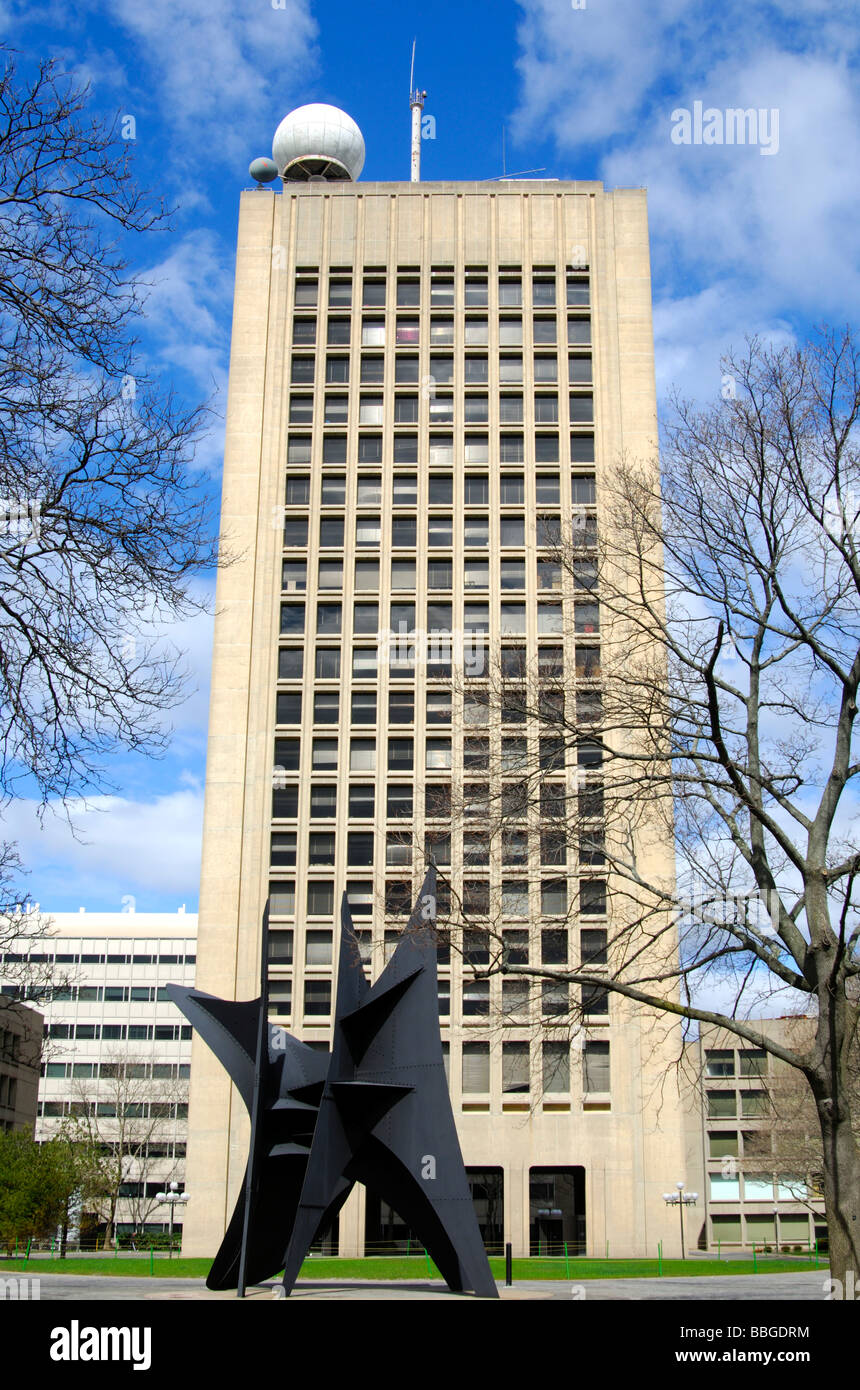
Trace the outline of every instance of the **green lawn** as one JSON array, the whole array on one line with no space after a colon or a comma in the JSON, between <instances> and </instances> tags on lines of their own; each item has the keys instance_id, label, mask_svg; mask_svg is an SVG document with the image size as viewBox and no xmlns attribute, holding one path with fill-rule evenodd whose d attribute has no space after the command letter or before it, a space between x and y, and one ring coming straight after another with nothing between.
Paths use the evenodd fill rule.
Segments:
<instances>
[{"instance_id":1,"label":"green lawn","mask_svg":"<svg viewBox=\"0 0 860 1390\"><path fill-rule=\"evenodd\" d=\"M50 1274L132 1276L145 1276L150 1274L150 1256L116 1259L111 1256L99 1257L70 1255L64 1260L33 1255L28 1263L25 1259L0 1259L0 1274L7 1272L25 1272L34 1277ZM155 1277L205 1278L211 1264L209 1259L184 1259L175 1256L172 1260L157 1253L152 1263L152 1271Z\"/></svg>"},{"instance_id":2,"label":"green lawn","mask_svg":"<svg viewBox=\"0 0 860 1390\"><path fill-rule=\"evenodd\" d=\"M136 1276L152 1274L156 1277L204 1279L212 1262L204 1259L186 1259L157 1254L151 1264L149 1256L118 1259L71 1255L65 1260L34 1255L28 1264L24 1259L0 1260L0 1272L27 1272L31 1275L54 1273L87 1275ZM659 1273L657 1260L605 1260L571 1257L567 1266L564 1259L533 1258L513 1259L513 1280L538 1279L569 1279L576 1282L594 1279L656 1277ZM417 1280L440 1277L434 1265L431 1273L424 1255L408 1257L373 1257L361 1259L309 1258L302 1267L301 1276L307 1279ZM814 1260L761 1256L757 1261L736 1259L720 1261L715 1259L663 1260L663 1275L695 1277L760 1273L777 1273L817 1269ZM504 1259L491 1258L490 1263L495 1279L504 1280ZM818 1267L826 1274L826 1261L823 1257Z\"/></svg>"}]
</instances>

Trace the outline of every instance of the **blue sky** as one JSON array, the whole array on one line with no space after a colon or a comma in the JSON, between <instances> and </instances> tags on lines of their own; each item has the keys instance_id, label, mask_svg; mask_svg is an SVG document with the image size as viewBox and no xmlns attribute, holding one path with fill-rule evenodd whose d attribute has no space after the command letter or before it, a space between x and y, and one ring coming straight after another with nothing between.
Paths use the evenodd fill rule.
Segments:
<instances>
[{"instance_id":1,"label":"blue sky","mask_svg":"<svg viewBox=\"0 0 860 1390\"><path fill-rule=\"evenodd\" d=\"M51 55L92 84L95 108L134 117L137 178L176 208L171 231L137 241L128 251L152 287L142 337L147 366L191 398L225 395L238 196L251 158L270 153L273 130L289 109L309 101L333 101L359 121L368 147L363 179L405 179L409 169L409 61L413 36L418 40L416 82L429 91L425 111L435 119L435 139L424 141L422 175L428 179L493 178L502 172L502 129L508 172L544 167L548 177L602 179L607 185L648 187L653 260L655 333L659 387L710 397L720 390L719 354L754 331L777 343L804 336L815 322L851 320L859 302L860 134L856 10L847 0L773 0L753 6L730 0L715 6L666 0L495 0L408 7L388 2L363 7L329 0L76 0L76 5L0 0L0 31L26 62ZM187 651L197 692L173 717L175 732L167 757L155 763L119 755L108 770L117 793L75 810L77 838L49 811L41 826L28 802L11 807L4 833L17 839L30 872L29 894L48 910L118 910L128 894L142 911L197 904L211 619L197 618L170 636ZM673 111L747 107L777 114L778 138L770 147L673 142ZM215 426L199 459L218 478L220 430Z\"/></svg>"}]
</instances>

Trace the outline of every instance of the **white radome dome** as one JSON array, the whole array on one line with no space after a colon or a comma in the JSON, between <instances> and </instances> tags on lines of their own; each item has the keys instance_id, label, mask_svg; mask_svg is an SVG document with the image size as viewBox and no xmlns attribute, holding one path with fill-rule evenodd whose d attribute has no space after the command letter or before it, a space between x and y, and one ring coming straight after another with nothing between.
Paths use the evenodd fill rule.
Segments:
<instances>
[{"instance_id":1,"label":"white radome dome","mask_svg":"<svg viewBox=\"0 0 860 1390\"><path fill-rule=\"evenodd\" d=\"M359 126L346 112L328 104L314 103L302 106L291 112L282 120L275 133L273 141L273 158L282 177L291 180L306 180L312 178L357 180L365 162L365 142Z\"/></svg>"}]
</instances>

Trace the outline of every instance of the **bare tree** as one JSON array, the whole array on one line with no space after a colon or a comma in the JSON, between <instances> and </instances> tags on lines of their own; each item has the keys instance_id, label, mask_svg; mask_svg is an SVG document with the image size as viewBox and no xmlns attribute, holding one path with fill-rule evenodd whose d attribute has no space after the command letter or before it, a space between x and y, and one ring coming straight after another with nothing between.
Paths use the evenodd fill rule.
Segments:
<instances>
[{"instance_id":1,"label":"bare tree","mask_svg":"<svg viewBox=\"0 0 860 1390\"><path fill-rule=\"evenodd\" d=\"M171 1064L168 1076L158 1077L151 1058L117 1052L101 1065L98 1079L78 1079L73 1086L70 1118L62 1131L81 1154L89 1156L81 1191L84 1207L94 1212L105 1224L104 1247L112 1243L120 1202L126 1200L135 1229L141 1228L157 1208L156 1198L147 1190L156 1178L162 1185L178 1178L182 1165L175 1155L175 1138L178 1121L187 1113L188 1085ZM126 1197L123 1188L132 1189Z\"/></svg>"},{"instance_id":2,"label":"bare tree","mask_svg":"<svg viewBox=\"0 0 860 1390\"><path fill-rule=\"evenodd\" d=\"M213 516L204 478L190 467L206 411L185 407L148 370L134 333L145 299L142 283L129 274L123 248L133 237L166 229L165 211L135 187L120 127L87 114L88 94L52 61L43 62L32 77L17 80L14 56L6 49L0 92L0 802L21 793L62 804L93 789L106 789L105 759L117 746L157 754L170 736L163 714L183 696L188 683L180 655L162 639L162 626L204 605L192 581L214 562Z\"/></svg>"},{"instance_id":3,"label":"bare tree","mask_svg":"<svg viewBox=\"0 0 860 1390\"><path fill-rule=\"evenodd\" d=\"M0 990L0 1012L17 1001L38 1010L41 1003L56 991L68 988L71 972L56 964L52 948L53 928L51 919L38 911L38 907L21 901L20 886L22 867L15 845L0 842L0 960L2 967ZM45 1060L51 1049L50 1038L40 1038L41 1059Z\"/></svg>"},{"instance_id":4,"label":"bare tree","mask_svg":"<svg viewBox=\"0 0 860 1390\"><path fill-rule=\"evenodd\" d=\"M491 945L481 973L537 978L550 991L579 986L571 1011L587 1019L611 992L657 1013L726 1028L794 1068L808 1084L819 1124L832 1268L842 1280L860 1258L860 1163L849 1061L857 1038L860 923L854 889L860 861L854 805L859 767L855 729L860 662L860 466L857 447L860 367L851 334L824 331L802 349L771 350L757 341L724 364L725 398L703 410L677 400L663 442L662 483L654 460L619 459L597 482L598 511L581 475L572 524L538 518L537 559L541 585L559 592L572 642L542 645L537 663L506 647L453 681L466 723L464 793L451 812L463 829L463 875L509 864L523 877L558 872L559 892L549 895L558 922L581 930L578 965L518 961L505 941L505 903L493 894L478 914ZM794 1048L766 1036L748 1021L779 993L817 1017L811 1042ZM469 885L454 875L452 927L462 926ZM469 744L483 737L490 752L483 771L469 773ZM579 884L565 900L571 865ZM574 668L564 657L575 646Z\"/></svg>"}]
</instances>

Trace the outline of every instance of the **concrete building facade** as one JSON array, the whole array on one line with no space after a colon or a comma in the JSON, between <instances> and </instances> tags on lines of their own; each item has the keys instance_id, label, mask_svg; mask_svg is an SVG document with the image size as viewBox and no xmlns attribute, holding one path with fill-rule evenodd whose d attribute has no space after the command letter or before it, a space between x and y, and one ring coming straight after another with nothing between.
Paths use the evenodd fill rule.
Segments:
<instances>
[{"instance_id":1,"label":"concrete building facade","mask_svg":"<svg viewBox=\"0 0 860 1390\"><path fill-rule=\"evenodd\" d=\"M271 899L270 991L273 1017L312 1045L329 1046L339 897L346 889L371 974L379 973L423 874L425 843L458 889L518 935L517 949L540 964L544 930L554 927L553 961L573 965L612 939L601 872L572 858L544 863L540 826L525 826L507 855L481 856L448 807L491 776L503 776L516 740L538 738L533 728L493 726L451 677L472 653L513 654L588 677L599 659L599 607L586 581L577 593L549 556L550 537L577 525L587 545L601 524L601 471L622 451L654 457L656 413L645 192L549 181L489 183L289 182L241 195L222 504L222 541L233 558L218 581L200 907L198 988L234 1000L258 994L261 914ZM677 1093L652 1101L680 1048L674 1024L655 1028L624 1000L597 998L582 1044L564 1027L565 1001L505 998L500 980L478 982L455 951L440 962L440 1013L454 1113L487 1244L645 1255L677 1239L661 1195L683 1164L683 1125ZM243 1176L248 1143L247 1115L219 1065L196 1037L192 1049L186 1254L211 1256L221 1239ZM391 1214L356 1190L340 1215L336 1247L350 1255L405 1235ZM670 846L647 850L671 866ZM575 779L580 768L556 768L559 779Z\"/></svg>"},{"instance_id":2,"label":"concrete building facade","mask_svg":"<svg viewBox=\"0 0 860 1390\"><path fill-rule=\"evenodd\" d=\"M23 1129L35 1129L43 1028L43 1017L33 1009L8 1000L1 1000L0 1005L0 1129L7 1131Z\"/></svg>"}]
</instances>

